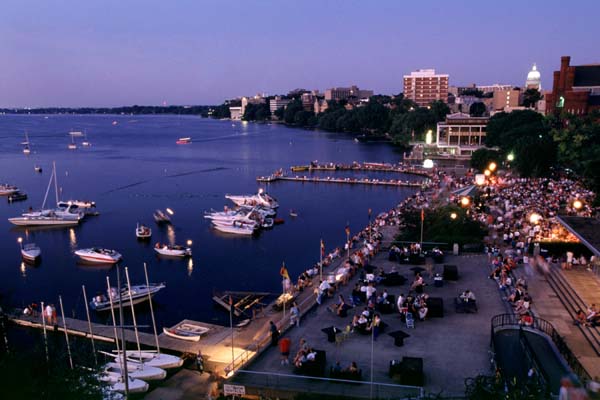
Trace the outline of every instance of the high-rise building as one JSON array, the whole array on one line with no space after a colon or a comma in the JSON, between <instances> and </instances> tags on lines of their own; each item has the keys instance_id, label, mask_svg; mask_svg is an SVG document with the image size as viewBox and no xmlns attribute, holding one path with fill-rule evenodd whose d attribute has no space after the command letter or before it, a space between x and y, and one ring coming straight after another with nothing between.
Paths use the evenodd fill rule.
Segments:
<instances>
[{"instance_id":1,"label":"high-rise building","mask_svg":"<svg viewBox=\"0 0 600 400\"><path fill-rule=\"evenodd\" d=\"M499 91L493 92L493 104L492 109L495 111L512 109L519 106L521 91L511 88L509 90Z\"/></svg>"},{"instance_id":2,"label":"high-rise building","mask_svg":"<svg viewBox=\"0 0 600 400\"><path fill-rule=\"evenodd\" d=\"M281 107L285 108L292 101L289 99L284 99L280 97L282 96L276 96L272 99L270 99L269 105L271 114L274 115L275 111Z\"/></svg>"},{"instance_id":3,"label":"high-rise building","mask_svg":"<svg viewBox=\"0 0 600 400\"><path fill-rule=\"evenodd\" d=\"M559 113L563 111L573 114L584 115L595 109L600 109L600 64L574 66L570 66L570 56L563 56L561 59L560 71L554 71L552 92L547 92L545 96L546 102L546 114Z\"/></svg>"},{"instance_id":4,"label":"high-rise building","mask_svg":"<svg viewBox=\"0 0 600 400\"><path fill-rule=\"evenodd\" d=\"M447 103L449 86L448 88L449 75L445 74L436 74L434 69L421 69L410 73L410 75L404 75L404 96L418 104L419 106L424 107L435 101L440 100Z\"/></svg>"}]
</instances>

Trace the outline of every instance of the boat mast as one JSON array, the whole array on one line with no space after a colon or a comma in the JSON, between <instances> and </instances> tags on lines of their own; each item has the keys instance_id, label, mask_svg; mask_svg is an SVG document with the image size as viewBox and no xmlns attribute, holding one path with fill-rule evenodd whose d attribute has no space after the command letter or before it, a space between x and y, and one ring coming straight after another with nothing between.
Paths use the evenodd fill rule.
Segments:
<instances>
[{"instance_id":1,"label":"boat mast","mask_svg":"<svg viewBox=\"0 0 600 400\"><path fill-rule=\"evenodd\" d=\"M142 358L140 342L135 313L133 301L132 297L130 281L128 271L128 267L125 267L125 274L126 276L128 293L131 307L133 323L136 339L138 350L140 362L142 362Z\"/></svg>"},{"instance_id":2,"label":"boat mast","mask_svg":"<svg viewBox=\"0 0 600 400\"><path fill-rule=\"evenodd\" d=\"M85 289L85 285L82 285L82 289L84 298L84 301L86 312L91 341L95 364L96 365L98 364L95 347L93 330L92 329L91 321L90 317L89 308L86 291Z\"/></svg>"},{"instance_id":3,"label":"boat mast","mask_svg":"<svg viewBox=\"0 0 600 400\"><path fill-rule=\"evenodd\" d=\"M58 206L59 200L58 194L57 175L56 171L55 162L53 162L54 178L55 193L56 203L57 208Z\"/></svg>"},{"instance_id":4,"label":"boat mast","mask_svg":"<svg viewBox=\"0 0 600 400\"><path fill-rule=\"evenodd\" d=\"M61 312L61 317L63 321L63 326L66 340L67 348L69 359L71 369L74 369L72 357L70 347L68 335L68 331L67 329L62 300L62 298L59 294L59 301Z\"/></svg>"},{"instance_id":5,"label":"boat mast","mask_svg":"<svg viewBox=\"0 0 600 400\"><path fill-rule=\"evenodd\" d=\"M123 303L121 285L120 271L120 267L119 263L116 264L117 270L117 278L119 298L119 308L120 320L122 339L123 357L125 390L126 396L127 398L129 395L128 369L127 364L127 355L126 344L124 323L123 308Z\"/></svg>"},{"instance_id":6,"label":"boat mast","mask_svg":"<svg viewBox=\"0 0 600 400\"><path fill-rule=\"evenodd\" d=\"M150 307L152 320L155 339L157 351L157 354L160 354L160 348L159 344L158 337L155 320L153 309L152 299L149 286L149 282L146 263L144 263L144 270L145 274L147 291Z\"/></svg>"},{"instance_id":7,"label":"boat mast","mask_svg":"<svg viewBox=\"0 0 600 400\"><path fill-rule=\"evenodd\" d=\"M55 172L55 167L53 162L53 171L50 177L50 178L44 198L42 206L42 210L43 208L44 210L47 199L52 182Z\"/></svg>"}]
</instances>

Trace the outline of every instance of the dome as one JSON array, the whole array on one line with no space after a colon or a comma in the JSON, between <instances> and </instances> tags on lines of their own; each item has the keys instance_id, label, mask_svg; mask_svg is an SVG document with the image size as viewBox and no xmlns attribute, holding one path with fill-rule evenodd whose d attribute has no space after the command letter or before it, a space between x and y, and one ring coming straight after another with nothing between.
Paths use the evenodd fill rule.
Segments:
<instances>
[{"instance_id":1,"label":"dome","mask_svg":"<svg viewBox=\"0 0 600 400\"><path fill-rule=\"evenodd\" d=\"M536 64L534 63L532 68L529 72L527 76L526 83L526 87L535 87L539 88L541 83L541 75L537 68Z\"/></svg>"}]
</instances>

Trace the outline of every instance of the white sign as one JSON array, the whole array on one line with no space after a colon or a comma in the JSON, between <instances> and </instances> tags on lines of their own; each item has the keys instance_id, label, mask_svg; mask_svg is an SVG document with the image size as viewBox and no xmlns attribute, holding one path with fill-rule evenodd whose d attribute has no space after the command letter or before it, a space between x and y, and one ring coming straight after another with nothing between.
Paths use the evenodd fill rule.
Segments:
<instances>
[{"instance_id":1,"label":"white sign","mask_svg":"<svg viewBox=\"0 0 600 400\"><path fill-rule=\"evenodd\" d=\"M245 390L245 386L241 385L238 385L224 384L223 389L224 387L224 395L226 396L230 395L237 396L243 396L246 394Z\"/></svg>"}]
</instances>

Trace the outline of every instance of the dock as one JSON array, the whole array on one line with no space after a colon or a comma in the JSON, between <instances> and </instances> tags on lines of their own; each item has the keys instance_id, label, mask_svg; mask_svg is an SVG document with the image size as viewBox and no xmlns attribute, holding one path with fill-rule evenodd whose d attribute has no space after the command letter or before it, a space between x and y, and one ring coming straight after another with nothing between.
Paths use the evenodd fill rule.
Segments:
<instances>
[{"instance_id":1,"label":"dock","mask_svg":"<svg viewBox=\"0 0 600 400\"><path fill-rule=\"evenodd\" d=\"M404 187L411 187L420 188L427 184L424 182L414 182L398 180L388 180L363 178L359 179L355 178L345 178L323 177L294 176L294 177L282 175L271 175L264 177L257 177L258 182L270 183L278 181L310 182L313 183L332 183L345 184L362 185L381 186Z\"/></svg>"}]
</instances>

